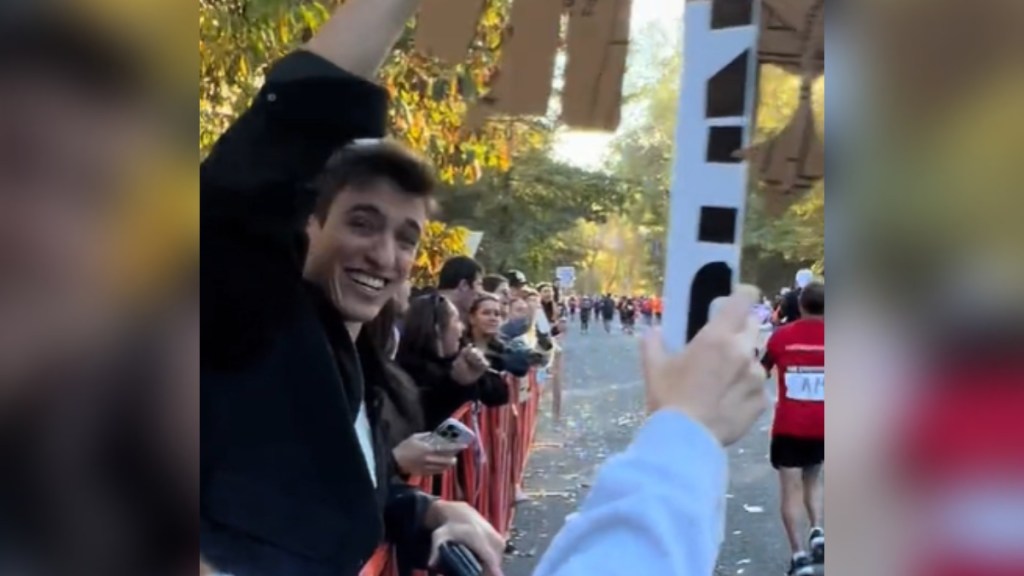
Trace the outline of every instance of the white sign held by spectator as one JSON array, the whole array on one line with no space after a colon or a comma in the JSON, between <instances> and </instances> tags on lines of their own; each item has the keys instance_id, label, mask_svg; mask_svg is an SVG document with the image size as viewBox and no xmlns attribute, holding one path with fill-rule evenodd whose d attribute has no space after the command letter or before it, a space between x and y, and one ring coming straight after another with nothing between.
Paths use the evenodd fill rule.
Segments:
<instances>
[{"instance_id":1,"label":"white sign held by spectator","mask_svg":"<svg viewBox=\"0 0 1024 576\"><path fill-rule=\"evenodd\" d=\"M560 287L564 289L571 288L574 284L576 277L575 268L570 266L564 266L556 268L556 275Z\"/></svg>"},{"instance_id":2,"label":"white sign held by spectator","mask_svg":"<svg viewBox=\"0 0 1024 576\"><path fill-rule=\"evenodd\" d=\"M481 244L484 233L479 231L470 231L467 238L467 242L468 256L475 257Z\"/></svg>"}]
</instances>

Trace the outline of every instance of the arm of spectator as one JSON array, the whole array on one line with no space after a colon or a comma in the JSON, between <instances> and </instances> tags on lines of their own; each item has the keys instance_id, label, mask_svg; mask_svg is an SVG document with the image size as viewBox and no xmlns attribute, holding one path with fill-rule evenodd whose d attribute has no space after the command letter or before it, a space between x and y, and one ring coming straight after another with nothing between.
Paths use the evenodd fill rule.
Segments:
<instances>
[{"instance_id":1,"label":"arm of spectator","mask_svg":"<svg viewBox=\"0 0 1024 576\"><path fill-rule=\"evenodd\" d=\"M508 383L502 375L491 372L486 372L480 379L477 384L479 391L479 399L485 406L492 407L499 407L508 404L510 400L510 389Z\"/></svg>"},{"instance_id":2,"label":"arm of spectator","mask_svg":"<svg viewBox=\"0 0 1024 576\"><path fill-rule=\"evenodd\" d=\"M431 551L432 537L432 529L426 526L425 519L428 510L436 498L426 494L396 477L391 481L384 513L386 540L395 546L400 564L404 566L411 566L421 569L426 568Z\"/></svg>"},{"instance_id":3,"label":"arm of spectator","mask_svg":"<svg viewBox=\"0 0 1024 576\"><path fill-rule=\"evenodd\" d=\"M202 213L204 222L224 226L224 219L246 230L301 230L313 207L315 194L306 184L320 172L333 152L354 140L384 137L387 118L387 91L371 82L418 6L420 0L350 0L337 8L334 15L303 48L277 62L267 74L267 81L249 109L222 136L201 166Z\"/></svg>"},{"instance_id":4,"label":"arm of spectator","mask_svg":"<svg viewBox=\"0 0 1024 576\"><path fill-rule=\"evenodd\" d=\"M316 35L306 44L306 49L322 57L336 66L367 80L373 80L420 4L420 0L348 0L337 8L332 18L319 29Z\"/></svg>"},{"instance_id":5,"label":"arm of spectator","mask_svg":"<svg viewBox=\"0 0 1024 576\"><path fill-rule=\"evenodd\" d=\"M449 417L463 405L478 398L478 391L475 385L467 386L461 385L454 381L446 371L446 367L438 366L432 363L426 363L413 370L406 370L413 376L420 391L426 429L432 430Z\"/></svg>"},{"instance_id":6,"label":"arm of spectator","mask_svg":"<svg viewBox=\"0 0 1024 576\"><path fill-rule=\"evenodd\" d=\"M713 574L724 528L724 506L727 481L727 459L721 444L704 428L680 413L666 410L653 415L626 452L610 459L600 471L593 489L577 516L561 529L533 576L571 576L645 574L695 576Z\"/></svg>"},{"instance_id":7,"label":"arm of spectator","mask_svg":"<svg viewBox=\"0 0 1024 576\"><path fill-rule=\"evenodd\" d=\"M531 351L528 349L512 349L506 348L503 353L501 362L504 370L513 376L520 378L527 376L531 365Z\"/></svg>"},{"instance_id":8,"label":"arm of spectator","mask_svg":"<svg viewBox=\"0 0 1024 576\"><path fill-rule=\"evenodd\" d=\"M315 193L308 183L321 171L332 154L354 139L383 137L386 125L387 95L385 90L341 69L317 55L301 50L283 58L270 68L266 83L251 105L221 137L201 165L200 178L203 226L225 227L244 232L259 232L262 238L268 232L302 232L314 205Z\"/></svg>"}]
</instances>

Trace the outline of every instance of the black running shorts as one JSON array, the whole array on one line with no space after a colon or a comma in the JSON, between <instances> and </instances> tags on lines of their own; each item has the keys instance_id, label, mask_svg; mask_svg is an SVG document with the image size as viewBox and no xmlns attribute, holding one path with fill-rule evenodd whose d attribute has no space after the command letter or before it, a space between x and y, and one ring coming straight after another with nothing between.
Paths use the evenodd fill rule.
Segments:
<instances>
[{"instance_id":1,"label":"black running shorts","mask_svg":"<svg viewBox=\"0 0 1024 576\"><path fill-rule=\"evenodd\" d=\"M796 468L803 469L821 465L824 461L824 440L800 438L789 436L776 436L771 439L770 456L770 462L774 469L787 468Z\"/></svg>"}]
</instances>

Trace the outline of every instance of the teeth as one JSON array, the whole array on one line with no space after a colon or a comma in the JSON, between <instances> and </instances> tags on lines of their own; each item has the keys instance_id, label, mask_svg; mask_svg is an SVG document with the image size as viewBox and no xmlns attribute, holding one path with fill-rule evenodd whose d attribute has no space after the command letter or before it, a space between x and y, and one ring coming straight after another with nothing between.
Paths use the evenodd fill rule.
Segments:
<instances>
[{"instance_id":1,"label":"teeth","mask_svg":"<svg viewBox=\"0 0 1024 576\"><path fill-rule=\"evenodd\" d=\"M380 278L357 272L353 272L349 275L354 281L365 286L376 289L382 289L386 283L385 279Z\"/></svg>"}]
</instances>

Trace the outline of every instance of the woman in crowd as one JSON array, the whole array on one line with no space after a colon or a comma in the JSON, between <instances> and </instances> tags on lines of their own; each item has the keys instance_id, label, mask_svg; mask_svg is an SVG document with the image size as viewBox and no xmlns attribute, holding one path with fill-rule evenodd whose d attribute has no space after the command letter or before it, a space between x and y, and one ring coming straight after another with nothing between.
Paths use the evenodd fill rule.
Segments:
<instances>
[{"instance_id":1,"label":"woman in crowd","mask_svg":"<svg viewBox=\"0 0 1024 576\"><path fill-rule=\"evenodd\" d=\"M481 294L472 304L470 310L470 325L467 334L470 344L483 351L492 369L483 378L494 377L499 373L506 372L516 377L526 377L530 367L528 355L509 348L501 337L500 330L503 322L500 297L493 294Z\"/></svg>"},{"instance_id":2,"label":"woman in crowd","mask_svg":"<svg viewBox=\"0 0 1024 576\"><path fill-rule=\"evenodd\" d=\"M507 385L484 377L490 367L484 354L473 345L461 346L463 326L456 308L449 300L437 293L413 299L405 318L405 324L396 359L401 368L413 377L420 391L426 430L432 430L467 402L478 401L492 407L504 405L510 400Z\"/></svg>"},{"instance_id":3,"label":"woman in crowd","mask_svg":"<svg viewBox=\"0 0 1024 576\"><path fill-rule=\"evenodd\" d=\"M476 345L488 351L488 358L496 369L503 370L519 378L520 386L518 392L519 402L525 402L529 397L530 390L527 376L530 368L546 366L550 360L550 355L541 354L536 348L536 329L534 319L534 311L525 299L519 298L512 299L509 304L508 321L503 324L495 319L499 305L495 296L485 294L479 297L472 307L470 317L470 335ZM515 502L520 503L529 500L519 483L515 485ZM519 414L516 410L512 415L513 421L518 420Z\"/></svg>"},{"instance_id":4,"label":"woman in crowd","mask_svg":"<svg viewBox=\"0 0 1024 576\"><path fill-rule=\"evenodd\" d=\"M548 283L543 283L538 286L539 298L539 306L544 312L546 318L551 327L550 331L550 335L554 337L559 335L565 330L564 311L561 306L559 297L557 292L553 285Z\"/></svg>"},{"instance_id":5,"label":"woman in crowd","mask_svg":"<svg viewBox=\"0 0 1024 576\"><path fill-rule=\"evenodd\" d=\"M550 363L553 348L550 338L539 331L536 320L540 303L539 294L531 288L523 288L523 297L514 299L510 302L508 320L501 328L502 335L507 345L514 350L526 350L530 352L530 365L536 367L546 366Z\"/></svg>"},{"instance_id":6,"label":"woman in crowd","mask_svg":"<svg viewBox=\"0 0 1024 576\"><path fill-rule=\"evenodd\" d=\"M437 449L429 442L429 432L422 432L425 428L424 419L420 404L421 398L415 383L393 360L400 338L398 327L408 307L407 292L403 291L383 309L376 319L363 328L381 350L387 350L390 361L384 362L384 370L390 383L382 397L382 405L380 426L391 450L390 454L396 470L404 477L415 476L430 476L442 473L456 464L457 452Z\"/></svg>"}]
</instances>

